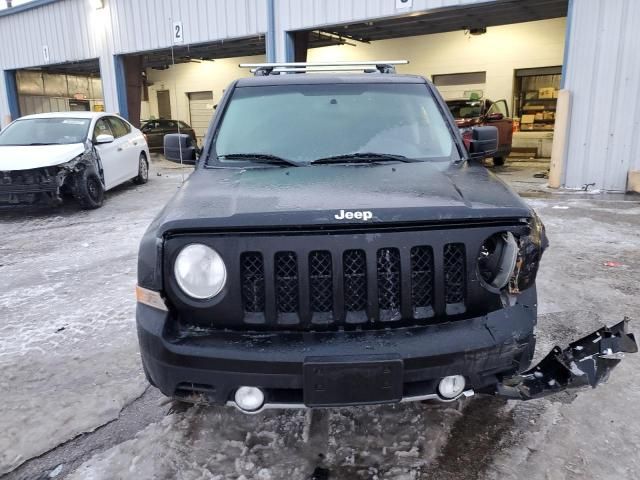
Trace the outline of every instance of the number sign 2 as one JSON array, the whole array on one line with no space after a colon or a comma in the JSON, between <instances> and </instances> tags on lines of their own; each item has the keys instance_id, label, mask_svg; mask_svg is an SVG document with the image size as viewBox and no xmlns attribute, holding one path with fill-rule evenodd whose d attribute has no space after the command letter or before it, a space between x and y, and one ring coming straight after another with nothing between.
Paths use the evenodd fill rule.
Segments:
<instances>
[{"instance_id":1,"label":"number sign 2","mask_svg":"<svg viewBox=\"0 0 640 480\"><path fill-rule=\"evenodd\" d=\"M177 22L173 22L173 28L172 32L173 36L173 43L178 44L184 43L184 38L183 25L181 21Z\"/></svg>"}]
</instances>

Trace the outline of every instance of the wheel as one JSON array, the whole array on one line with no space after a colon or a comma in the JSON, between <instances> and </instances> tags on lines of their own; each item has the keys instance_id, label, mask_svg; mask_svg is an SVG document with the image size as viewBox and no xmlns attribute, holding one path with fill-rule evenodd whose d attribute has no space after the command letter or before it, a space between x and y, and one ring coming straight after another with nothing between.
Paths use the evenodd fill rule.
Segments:
<instances>
[{"instance_id":1,"label":"wheel","mask_svg":"<svg viewBox=\"0 0 640 480\"><path fill-rule=\"evenodd\" d=\"M74 195L80 205L84 209L95 209L102 206L104 199L104 188L101 180L97 173L91 168L86 168L81 172L79 173L76 182Z\"/></svg>"},{"instance_id":2,"label":"wheel","mask_svg":"<svg viewBox=\"0 0 640 480\"><path fill-rule=\"evenodd\" d=\"M494 166L503 166L505 163L505 157L495 157L494 156L493 161Z\"/></svg>"},{"instance_id":3,"label":"wheel","mask_svg":"<svg viewBox=\"0 0 640 480\"><path fill-rule=\"evenodd\" d=\"M147 183L149 174L149 169L148 162L145 155L142 152L139 157L139 163L138 174L133 180L134 183L139 185Z\"/></svg>"}]
</instances>

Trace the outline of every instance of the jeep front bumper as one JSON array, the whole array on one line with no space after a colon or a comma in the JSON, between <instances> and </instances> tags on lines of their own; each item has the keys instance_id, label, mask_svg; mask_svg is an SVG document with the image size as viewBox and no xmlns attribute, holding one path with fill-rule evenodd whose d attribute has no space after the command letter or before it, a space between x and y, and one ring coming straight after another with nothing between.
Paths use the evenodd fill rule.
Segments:
<instances>
[{"instance_id":1,"label":"jeep front bumper","mask_svg":"<svg viewBox=\"0 0 640 480\"><path fill-rule=\"evenodd\" d=\"M564 350L557 346L536 366L518 375L507 378L497 385L497 394L508 398L528 400L547 396L565 390L590 386L594 388L599 384L606 381L614 367L618 365L624 353L634 353L639 350L633 334L627 332L628 318L611 327L604 327L572 343Z\"/></svg>"}]
</instances>

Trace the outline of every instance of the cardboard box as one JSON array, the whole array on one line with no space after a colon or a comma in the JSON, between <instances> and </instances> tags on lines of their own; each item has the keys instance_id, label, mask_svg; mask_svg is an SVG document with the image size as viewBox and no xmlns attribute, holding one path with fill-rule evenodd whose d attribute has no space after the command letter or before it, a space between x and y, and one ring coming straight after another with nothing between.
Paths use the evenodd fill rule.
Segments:
<instances>
[{"instance_id":1,"label":"cardboard box","mask_svg":"<svg viewBox=\"0 0 640 480\"><path fill-rule=\"evenodd\" d=\"M640 169L635 171L629 171L628 176L627 191L631 191L635 192L640 193Z\"/></svg>"},{"instance_id":2,"label":"cardboard box","mask_svg":"<svg viewBox=\"0 0 640 480\"><path fill-rule=\"evenodd\" d=\"M547 88L540 88L538 92L538 98L541 99L553 99L554 97L555 89L551 87Z\"/></svg>"},{"instance_id":3,"label":"cardboard box","mask_svg":"<svg viewBox=\"0 0 640 480\"><path fill-rule=\"evenodd\" d=\"M541 112L535 114L535 119L536 121L540 121L544 120L544 114Z\"/></svg>"},{"instance_id":4,"label":"cardboard box","mask_svg":"<svg viewBox=\"0 0 640 480\"><path fill-rule=\"evenodd\" d=\"M527 114L528 115L522 115L521 120L521 124L533 124L535 120L535 115L531 115Z\"/></svg>"}]
</instances>

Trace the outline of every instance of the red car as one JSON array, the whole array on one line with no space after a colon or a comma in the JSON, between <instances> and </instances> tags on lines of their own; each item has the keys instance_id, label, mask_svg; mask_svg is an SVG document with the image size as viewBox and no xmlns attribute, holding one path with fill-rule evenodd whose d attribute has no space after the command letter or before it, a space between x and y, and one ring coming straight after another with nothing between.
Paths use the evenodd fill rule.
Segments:
<instances>
[{"instance_id":1,"label":"red car","mask_svg":"<svg viewBox=\"0 0 640 480\"><path fill-rule=\"evenodd\" d=\"M494 165L499 166L504 164L511 151L512 146L513 126L513 119L509 117L508 107L505 100L501 100L494 102L487 99L459 99L455 100L448 100L446 102L462 134L465 145L468 149L471 138L471 129L475 126L494 126L498 128L498 149L493 158Z\"/></svg>"}]
</instances>

